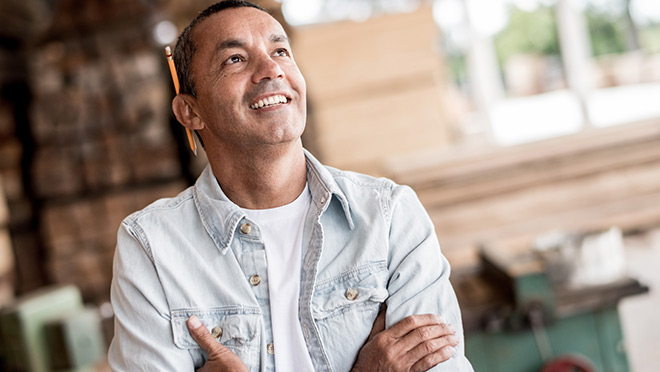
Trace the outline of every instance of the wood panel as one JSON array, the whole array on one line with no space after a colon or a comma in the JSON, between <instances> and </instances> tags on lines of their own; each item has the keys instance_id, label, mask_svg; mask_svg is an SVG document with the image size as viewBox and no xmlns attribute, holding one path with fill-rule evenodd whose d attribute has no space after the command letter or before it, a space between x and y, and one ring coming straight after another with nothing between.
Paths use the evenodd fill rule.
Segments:
<instances>
[{"instance_id":1,"label":"wood panel","mask_svg":"<svg viewBox=\"0 0 660 372\"><path fill-rule=\"evenodd\" d=\"M309 93L317 100L335 99L358 92L372 85L379 86L384 82L405 81L411 76L426 75L440 68L440 58L436 51L438 31L433 21L430 7L422 7L417 12L378 16L363 22L353 22L349 21L310 26L296 29L294 44L294 55L308 82Z\"/></svg>"},{"instance_id":2,"label":"wood panel","mask_svg":"<svg viewBox=\"0 0 660 372\"><path fill-rule=\"evenodd\" d=\"M378 175L382 174L382 162L387 156L406 153L415 150L446 145L450 140L449 121L443 109L444 101L442 59L437 49L439 35L429 6L422 6L416 12L378 16L363 22L343 22L305 27L296 29L294 41L294 55L306 78L311 109L310 134L316 148L312 149L322 161L330 165Z\"/></svg>"},{"instance_id":3,"label":"wood panel","mask_svg":"<svg viewBox=\"0 0 660 372\"><path fill-rule=\"evenodd\" d=\"M413 156L391 161L390 175L399 182L413 185L434 222L440 241L446 252L454 261L466 264L473 262L475 249L481 244L497 245L505 249L525 249L537 235L553 230L580 231L605 229L615 225L629 231L648 228L660 225L660 152L660 121L649 121L586 132L580 134L516 147L473 150L433 159L428 152L419 155L422 159L416 163ZM422 164L406 171L405 164Z\"/></svg>"},{"instance_id":4,"label":"wood panel","mask_svg":"<svg viewBox=\"0 0 660 372\"><path fill-rule=\"evenodd\" d=\"M440 99L437 88L429 84L427 87L402 92L396 95L385 95L348 102L340 106L318 109L318 135L323 139L320 143L321 153L325 154L324 161L340 168L347 168L381 174L380 165L383 157L396 153L405 153L414 151L420 148L437 146L439 141L446 140L440 110L436 107L423 109L419 107L420 103L433 97ZM359 168L366 163L366 169Z\"/></svg>"}]
</instances>

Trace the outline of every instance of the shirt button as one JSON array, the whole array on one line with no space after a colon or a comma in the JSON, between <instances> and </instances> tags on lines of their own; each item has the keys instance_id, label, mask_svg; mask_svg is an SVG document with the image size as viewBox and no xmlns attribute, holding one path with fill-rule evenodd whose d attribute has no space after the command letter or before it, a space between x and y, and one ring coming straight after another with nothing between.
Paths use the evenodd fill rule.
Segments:
<instances>
[{"instance_id":1,"label":"shirt button","mask_svg":"<svg viewBox=\"0 0 660 372\"><path fill-rule=\"evenodd\" d=\"M220 326L217 326L213 327L211 332L213 337L215 338L219 338L222 336L223 332L222 328Z\"/></svg>"},{"instance_id":2,"label":"shirt button","mask_svg":"<svg viewBox=\"0 0 660 372\"><path fill-rule=\"evenodd\" d=\"M345 297L350 301L351 301L355 300L358 296L358 291L354 289L350 288L346 290Z\"/></svg>"},{"instance_id":3,"label":"shirt button","mask_svg":"<svg viewBox=\"0 0 660 372\"><path fill-rule=\"evenodd\" d=\"M252 275L249 279L250 283L254 286L258 286L261 282L261 280L260 276L255 274L256 275Z\"/></svg>"},{"instance_id":4,"label":"shirt button","mask_svg":"<svg viewBox=\"0 0 660 372\"><path fill-rule=\"evenodd\" d=\"M267 343L267 350L268 354L274 355L274 345L273 343L269 343L268 345Z\"/></svg>"},{"instance_id":5,"label":"shirt button","mask_svg":"<svg viewBox=\"0 0 660 372\"><path fill-rule=\"evenodd\" d=\"M324 196L322 196L320 202L321 200L322 205L323 204L326 202L326 197Z\"/></svg>"},{"instance_id":6,"label":"shirt button","mask_svg":"<svg viewBox=\"0 0 660 372\"><path fill-rule=\"evenodd\" d=\"M245 234L249 234L251 231L251 225L248 223L243 223L240 227L240 229L241 233Z\"/></svg>"}]
</instances>

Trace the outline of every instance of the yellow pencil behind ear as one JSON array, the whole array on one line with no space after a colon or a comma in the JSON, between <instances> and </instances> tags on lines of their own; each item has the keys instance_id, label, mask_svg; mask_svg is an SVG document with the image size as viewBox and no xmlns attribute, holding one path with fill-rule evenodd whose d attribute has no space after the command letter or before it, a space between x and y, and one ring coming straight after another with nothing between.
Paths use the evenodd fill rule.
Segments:
<instances>
[{"instance_id":1,"label":"yellow pencil behind ear","mask_svg":"<svg viewBox=\"0 0 660 372\"><path fill-rule=\"evenodd\" d=\"M165 49L167 59L170 71L175 89L175 92L178 96L180 87L175 65L173 59L173 55L170 46L166 46ZM192 132L192 130L186 127L186 132L188 139L190 147L194 155L197 156L197 148Z\"/></svg>"}]
</instances>

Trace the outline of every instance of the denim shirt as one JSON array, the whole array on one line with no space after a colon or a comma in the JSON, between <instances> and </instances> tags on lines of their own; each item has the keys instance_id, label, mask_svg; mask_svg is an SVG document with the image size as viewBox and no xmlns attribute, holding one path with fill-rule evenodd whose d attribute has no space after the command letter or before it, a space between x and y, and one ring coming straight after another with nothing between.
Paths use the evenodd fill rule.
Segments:
<instances>
[{"instance_id":1,"label":"denim shirt","mask_svg":"<svg viewBox=\"0 0 660 372\"><path fill-rule=\"evenodd\" d=\"M120 226L114 261L111 299L115 313L115 334L107 357L113 371L191 371L202 366L207 357L188 332L186 320L194 314L210 329L216 328L219 341L239 356L251 371L275 371L270 313L266 255L259 227L225 196L208 166L194 185L173 198L160 200L126 218ZM382 303L387 303L386 324L387 328L410 314L438 313L456 327L461 341L451 359L435 367L434 371L473 371L465 356L461 318L455 295L449 282L450 266L442 254L430 219L412 189L385 180L323 166L306 151L307 178L312 198L304 229L302 267L300 281L299 320L311 359L316 371L349 371L368 336Z\"/></svg>"}]
</instances>

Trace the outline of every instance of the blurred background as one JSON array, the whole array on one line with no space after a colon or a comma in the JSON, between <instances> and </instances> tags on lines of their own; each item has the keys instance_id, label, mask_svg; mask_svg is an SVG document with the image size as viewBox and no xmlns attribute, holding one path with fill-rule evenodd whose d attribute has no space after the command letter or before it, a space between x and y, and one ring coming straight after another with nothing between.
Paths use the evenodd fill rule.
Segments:
<instances>
[{"instance_id":1,"label":"blurred background","mask_svg":"<svg viewBox=\"0 0 660 372\"><path fill-rule=\"evenodd\" d=\"M324 164L390 178L415 188L436 227L440 242L454 269L452 277L466 322L466 348L477 371L589 371L657 371L660 364L659 274L660 245L660 1L651 0L257 0L285 25L308 87L309 119L303 142ZM103 356L112 334L112 310L108 303L116 231L122 218L161 197L172 197L191 184L206 164L205 153L192 157L183 130L171 114L170 101L174 94L163 46L173 46L179 33L210 0L1 0L0 5L0 314L0 360L8 371L104 370Z\"/></svg>"}]
</instances>

